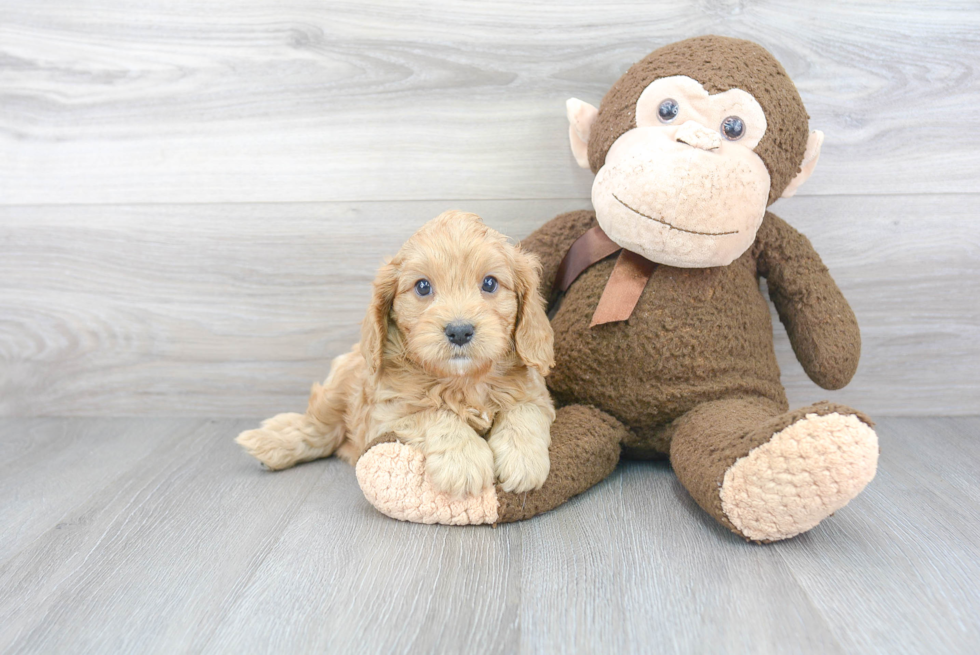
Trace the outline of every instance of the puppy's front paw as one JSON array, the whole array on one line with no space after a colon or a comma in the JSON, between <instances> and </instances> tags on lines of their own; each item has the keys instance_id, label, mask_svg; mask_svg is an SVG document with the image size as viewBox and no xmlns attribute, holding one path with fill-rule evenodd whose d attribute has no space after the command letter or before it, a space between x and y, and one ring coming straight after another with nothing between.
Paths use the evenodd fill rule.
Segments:
<instances>
[{"instance_id":1,"label":"puppy's front paw","mask_svg":"<svg viewBox=\"0 0 980 655\"><path fill-rule=\"evenodd\" d=\"M494 467L493 454L486 442L482 439L474 437L465 441L458 447L439 452L426 454L426 471L436 489L458 497L477 494L486 487L494 485Z\"/></svg>"},{"instance_id":2,"label":"puppy's front paw","mask_svg":"<svg viewBox=\"0 0 980 655\"><path fill-rule=\"evenodd\" d=\"M502 489L508 492L521 493L541 488L550 472L550 459L547 446L548 439L523 439L512 429L505 428L497 431L491 436L489 443L494 455L495 472Z\"/></svg>"}]
</instances>

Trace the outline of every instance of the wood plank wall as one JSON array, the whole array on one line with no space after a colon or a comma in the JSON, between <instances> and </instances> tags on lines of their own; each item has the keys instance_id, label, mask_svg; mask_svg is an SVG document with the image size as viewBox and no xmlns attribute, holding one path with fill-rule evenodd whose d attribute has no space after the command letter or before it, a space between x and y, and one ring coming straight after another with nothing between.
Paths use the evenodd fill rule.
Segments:
<instances>
[{"instance_id":1,"label":"wood plank wall","mask_svg":"<svg viewBox=\"0 0 980 655\"><path fill-rule=\"evenodd\" d=\"M568 150L563 101L572 95L596 104L622 71L655 47L689 36L716 33L757 40L773 52L793 77L826 144L817 172L797 196L772 208L812 239L854 307L863 328L864 354L859 373L847 390L825 393L805 378L777 321L775 331L784 378L794 405L830 397L874 414L945 415L980 413L980 78L980 4L964 2L674 2L668 3L354 2L287 0L24 2L0 0L0 415L148 415L259 416L303 406L309 383L325 374L330 359L355 341L374 269L421 223L449 207L472 210L518 239L558 212L589 206L591 174L577 168Z\"/></svg>"}]
</instances>

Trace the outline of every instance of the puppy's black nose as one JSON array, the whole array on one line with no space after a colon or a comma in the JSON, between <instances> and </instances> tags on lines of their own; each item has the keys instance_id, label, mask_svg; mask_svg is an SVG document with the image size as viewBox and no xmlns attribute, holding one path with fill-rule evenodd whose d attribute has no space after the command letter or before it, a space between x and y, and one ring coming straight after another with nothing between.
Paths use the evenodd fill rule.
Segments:
<instances>
[{"instance_id":1,"label":"puppy's black nose","mask_svg":"<svg viewBox=\"0 0 980 655\"><path fill-rule=\"evenodd\" d=\"M472 339L475 330L473 325L468 323L454 322L446 326L445 333L450 342L458 346L464 345Z\"/></svg>"}]
</instances>

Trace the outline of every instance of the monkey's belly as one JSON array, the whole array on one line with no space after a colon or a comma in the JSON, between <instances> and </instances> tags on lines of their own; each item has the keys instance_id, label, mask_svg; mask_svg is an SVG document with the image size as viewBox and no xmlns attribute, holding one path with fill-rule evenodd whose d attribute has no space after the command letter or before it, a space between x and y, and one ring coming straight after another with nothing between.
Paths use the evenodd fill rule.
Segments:
<instances>
[{"instance_id":1,"label":"monkey's belly","mask_svg":"<svg viewBox=\"0 0 980 655\"><path fill-rule=\"evenodd\" d=\"M745 256L726 268L690 269L657 266L629 321L588 327L614 263L614 258L592 266L569 288L554 319L556 365L547 382L559 403L586 403L607 411L630 427L637 435L654 434L661 428L697 405L710 400L746 396L764 397L787 405L773 348L771 320L768 305L760 293L754 263Z\"/></svg>"}]
</instances>

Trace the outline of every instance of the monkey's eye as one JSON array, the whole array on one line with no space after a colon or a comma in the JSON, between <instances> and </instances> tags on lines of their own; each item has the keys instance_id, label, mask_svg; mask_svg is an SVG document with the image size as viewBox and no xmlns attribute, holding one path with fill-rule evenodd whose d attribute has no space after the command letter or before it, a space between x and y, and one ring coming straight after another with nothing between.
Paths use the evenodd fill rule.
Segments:
<instances>
[{"instance_id":1,"label":"monkey's eye","mask_svg":"<svg viewBox=\"0 0 980 655\"><path fill-rule=\"evenodd\" d=\"M481 289L485 292L490 293L494 293L498 288L498 282L495 277L491 276L486 276L483 281Z\"/></svg>"},{"instance_id":2,"label":"monkey's eye","mask_svg":"<svg viewBox=\"0 0 980 655\"><path fill-rule=\"evenodd\" d=\"M658 109L658 116L661 122L668 123L672 121L678 115L679 109L678 103L673 99L668 98L662 101Z\"/></svg>"},{"instance_id":3,"label":"monkey's eye","mask_svg":"<svg viewBox=\"0 0 980 655\"><path fill-rule=\"evenodd\" d=\"M733 141L737 140L743 136L745 131L745 125L742 119L736 116L728 116L723 122L721 126L721 130L727 139Z\"/></svg>"},{"instance_id":4,"label":"monkey's eye","mask_svg":"<svg viewBox=\"0 0 980 655\"><path fill-rule=\"evenodd\" d=\"M421 279L416 282L414 287L415 291L418 296L423 297L430 295L432 291L431 283L426 279Z\"/></svg>"}]
</instances>

